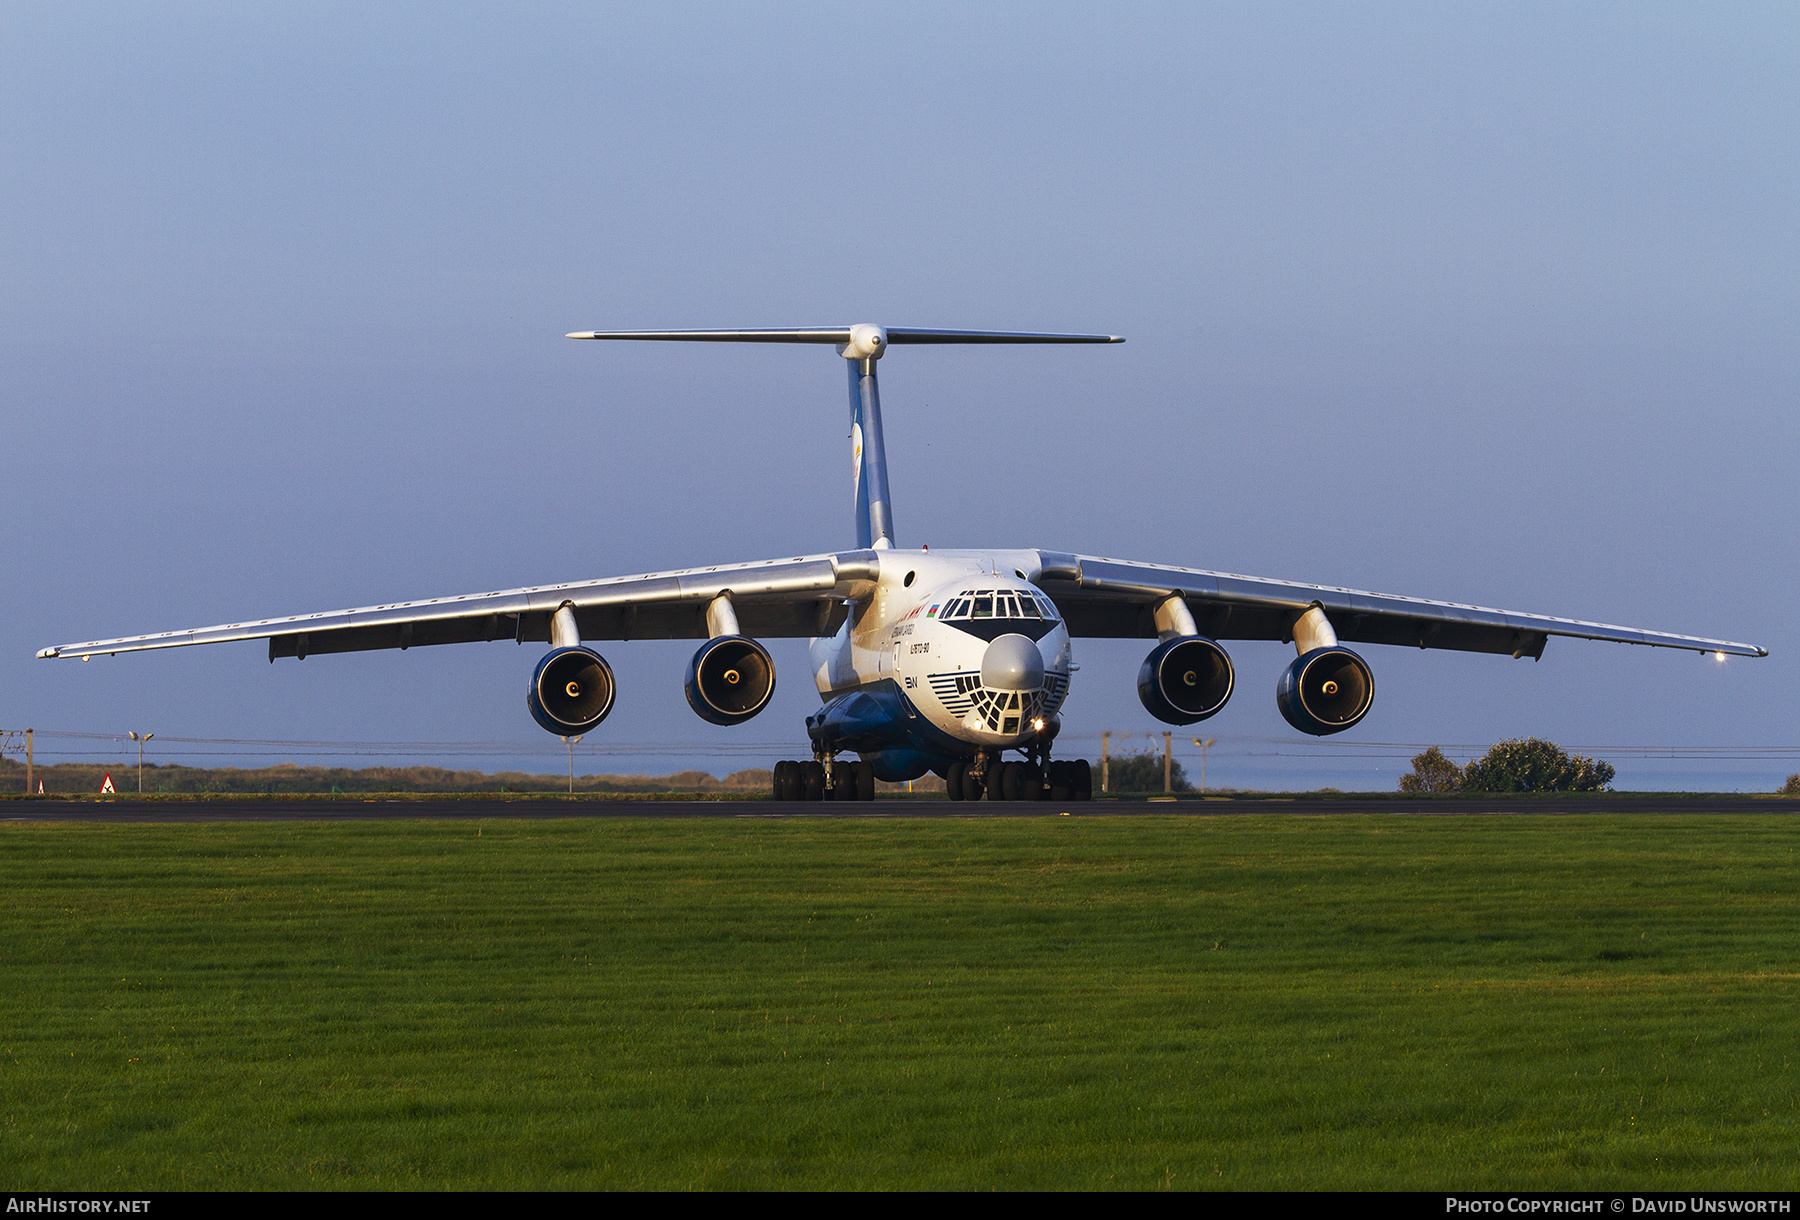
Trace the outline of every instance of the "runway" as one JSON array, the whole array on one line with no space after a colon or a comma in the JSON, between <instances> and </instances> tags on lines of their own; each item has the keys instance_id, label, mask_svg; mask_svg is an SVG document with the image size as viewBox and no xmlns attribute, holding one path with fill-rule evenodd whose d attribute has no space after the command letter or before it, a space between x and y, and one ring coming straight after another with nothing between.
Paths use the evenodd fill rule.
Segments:
<instances>
[{"instance_id":1,"label":"runway","mask_svg":"<svg viewBox=\"0 0 1800 1220\"><path fill-rule=\"evenodd\" d=\"M952 803L940 800L892 799L861 803L818 803L735 800L393 800L233 799L189 802L17 800L0 803L0 822L185 823L598 818L827 819L1094 817L1166 816L1221 817L1256 815L1550 815L1765 814L1778 816L1800 813L1800 800L1758 795L1638 795L1626 793L1595 797L1387 798L1292 797L1158 800L1103 800L1060 804L1053 802Z\"/></svg>"}]
</instances>

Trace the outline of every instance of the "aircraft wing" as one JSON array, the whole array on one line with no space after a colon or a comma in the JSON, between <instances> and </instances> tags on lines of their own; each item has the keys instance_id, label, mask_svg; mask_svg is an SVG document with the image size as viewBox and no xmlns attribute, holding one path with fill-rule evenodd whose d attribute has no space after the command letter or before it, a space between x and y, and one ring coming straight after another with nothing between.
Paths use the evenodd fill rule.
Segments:
<instances>
[{"instance_id":1,"label":"aircraft wing","mask_svg":"<svg viewBox=\"0 0 1800 1220\"><path fill-rule=\"evenodd\" d=\"M833 634L848 613L844 601L869 596L878 570L873 552L857 552L710 567L448 597L57 646L40 650L39 658L81 657L241 640L268 639L270 658L494 640L549 642L551 617L565 602L573 605L583 640L707 639L706 605L728 591L743 633L758 638L809 637Z\"/></svg>"},{"instance_id":2,"label":"aircraft wing","mask_svg":"<svg viewBox=\"0 0 1800 1220\"><path fill-rule=\"evenodd\" d=\"M1041 568L1036 580L1063 613L1070 635L1105 638L1156 638L1153 608L1171 594L1181 594L1201 632L1213 638L1291 641L1294 620L1315 602L1322 607L1341 641L1540 657L1550 635L1745 656L1767 656L1766 650L1755 645L1461 604L1186 568L1040 551Z\"/></svg>"}]
</instances>

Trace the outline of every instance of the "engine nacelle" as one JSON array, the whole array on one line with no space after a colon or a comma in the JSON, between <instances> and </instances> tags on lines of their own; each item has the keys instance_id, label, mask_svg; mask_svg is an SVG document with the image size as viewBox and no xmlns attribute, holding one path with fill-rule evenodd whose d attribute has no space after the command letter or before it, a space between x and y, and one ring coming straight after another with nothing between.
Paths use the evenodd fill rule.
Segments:
<instances>
[{"instance_id":1,"label":"engine nacelle","mask_svg":"<svg viewBox=\"0 0 1800 1220\"><path fill-rule=\"evenodd\" d=\"M1373 691L1372 672L1359 655L1340 646L1315 648L1301 656L1285 671L1278 683L1277 702L1282 715L1294 728L1312 735L1322 736L1344 731L1362 720L1372 704Z\"/></svg>"},{"instance_id":2,"label":"engine nacelle","mask_svg":"<svg viewBox=\"0 0 1800 1220\"><path fill-rule=\"evenodd\" d=\"M613 672L600 654L584 646L555 648L541 660L535 669L528 692L528 707L534 720L547 731L560 736L581 735L598 726L612 710L615 694Z\"/></svg>"},{"instance_id":3,"label":"engine nacelle","mask_svg":"<svg viewBox=\"0 0 1800 1220\"><path fill-rule=\"evenodd\" d=\"M716 725L733 725L754 717L768 704L774 690L775 672L770 653L756 641L738 634L712 638L695 653L687 668L684 690L688 702L698 716Z\"/></svg>"},{"instance_id":4,"label":"engine nacelle","mask_svg":"<svg viewBox=\"0 0 1800 1220\"><path fill-rule=\"evenodd\" d=\"M1138 677L1138 693L1145 708L1156 718L1168 724L1185 725L1204 720L1222 709L1232 693L1235 677L1231 660L1218 643L1201 635L1172 637L1155 647L1143 663Z\"/></svg>"}]
</instances>

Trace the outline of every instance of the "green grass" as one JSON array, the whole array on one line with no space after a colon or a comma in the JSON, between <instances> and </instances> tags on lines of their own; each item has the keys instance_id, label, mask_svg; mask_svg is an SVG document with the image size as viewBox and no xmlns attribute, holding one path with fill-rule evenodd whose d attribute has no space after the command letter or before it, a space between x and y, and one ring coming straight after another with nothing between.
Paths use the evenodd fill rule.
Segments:
<instances>
[{"instance_id":1,"label":"green grass","mask_svg":"<svg viewBox=\"0 0 1800 1220\"><path fill-rule=\"evenodd\" d=\"M1542 817L1295 817L349 823L0 827L0 1175L13 1190L397 1187L1552 1188L1799 1188L1800 819L1598 815Z\"/></svg>"}]
</instances>

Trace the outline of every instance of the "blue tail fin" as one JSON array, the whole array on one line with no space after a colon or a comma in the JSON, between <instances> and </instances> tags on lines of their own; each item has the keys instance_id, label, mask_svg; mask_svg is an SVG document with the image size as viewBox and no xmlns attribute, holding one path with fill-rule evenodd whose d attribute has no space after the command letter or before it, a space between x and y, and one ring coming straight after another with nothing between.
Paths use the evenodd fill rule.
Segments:
<instances>
[{"instance_id":1,"label":"blue tail fin","mask_svg":"<svg viewBox=\"0 0 1800 1220\"><path fill-rule=\"evenodd\" d=\"M894 545L893 528L875 359L846 359L849 377L854 489L855 520L858 548L886 548Z\"/></svg>"}]
</instances>

